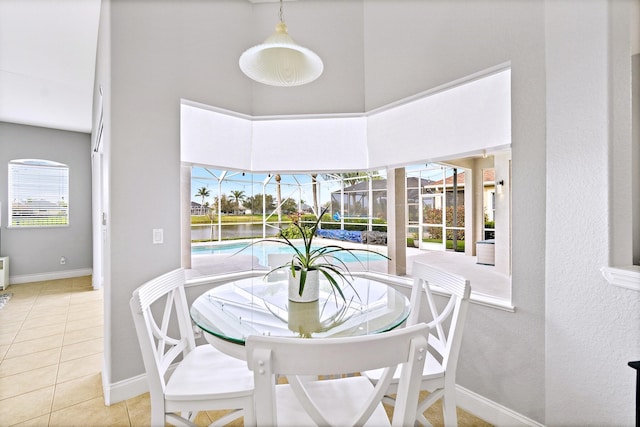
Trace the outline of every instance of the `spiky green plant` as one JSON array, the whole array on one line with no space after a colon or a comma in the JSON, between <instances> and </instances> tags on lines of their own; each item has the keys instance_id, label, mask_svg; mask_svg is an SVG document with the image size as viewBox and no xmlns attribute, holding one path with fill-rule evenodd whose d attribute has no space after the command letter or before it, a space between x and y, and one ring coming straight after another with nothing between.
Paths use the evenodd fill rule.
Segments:
<instances>
[{"instance_id":1,"label":"spiky green plant","mask_svg":"<svg viewBox=\"0 0 640 427\"><path fill-rule=\"evenodd\" d=\"M297 227L303 241L303 247L300 248L286 236L286 233L280 233L281 239L269 238L254 242L243 249L262 242L273 242L290 247L294 252L290 261L269 271L266 276L280 270L289 270L293 277L300 275L299 296L303 294L308 271L317 270L325 277L332 287L342 298L346 299L339 281L350 286L353 278L346 264L341 259L332 256L339 252L347 252L360 262L356 253L374 253L387 259L391 258L378 252L366 249L356 249L346 248L333 244L313 248L312 244L321 220L329 208L325 208L317 218L312 227L301 226L297 221L290 226ZM331 259L335 259L335 263L330 263Z\"/></svg>"}]
</instances>

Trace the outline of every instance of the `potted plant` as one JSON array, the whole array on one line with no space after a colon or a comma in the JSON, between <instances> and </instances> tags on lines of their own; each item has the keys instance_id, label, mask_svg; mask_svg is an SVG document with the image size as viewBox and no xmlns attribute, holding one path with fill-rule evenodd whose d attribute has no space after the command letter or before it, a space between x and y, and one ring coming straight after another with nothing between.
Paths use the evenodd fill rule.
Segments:
<instances>
[{"instance_id":1,"label":"potted plant","mask_svg":"<svg viewBox=\"0 0 640 427\"><path fill-rule=\"evenodd\" d=\"M270 238L257 241L250 245L262 242L272 242L285 245L293 250L292 258L289 262L271 269L265 276L280 270L287 270L289 274L289 299L296 302L309 302L318 300L319 290L319 275L322 274L338 294L345 300L342 285L346 284L350 286L352 277L346 264L334 255L340 252L348 252L358 260L357 253L373 253L389 259L387 256L371 250L346 248L335 244L313 247L313 240L321 220L328 208L324 208L312 227L301 226L296 219L292 224L302 236L303 246L299 247L281 230L279 235L281 239Z\"/></svg>"}]
</instances>

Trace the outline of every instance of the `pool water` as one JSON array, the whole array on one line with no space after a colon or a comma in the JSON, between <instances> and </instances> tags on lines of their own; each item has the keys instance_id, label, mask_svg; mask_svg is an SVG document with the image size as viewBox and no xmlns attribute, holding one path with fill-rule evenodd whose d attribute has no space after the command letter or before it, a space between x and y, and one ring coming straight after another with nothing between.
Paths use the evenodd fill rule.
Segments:
<instances>
[{"instance_id":1,"label":"pool water","mask_svg":"<svg viewBox=\"0 0 640 427\"><path fill-rule=\"evenodd\" d=\"M245 243L238 243L240 242L217 245L202 245L192 246L192 255L202 255L206 254L211 255L225 255L230 256L237 253L240 255L250 255L257 256L260 264L267 265L268 254L273 254L294 253L293 249L284 245L272 244L257 244L250 247ZM347 252L339 252L331 255L345 263L360 262L365 263L371 261L380 261L385 260L384 256L377 254L365 252L360 252L356 250L355 255Z\"/></svg>"}]
</instances>

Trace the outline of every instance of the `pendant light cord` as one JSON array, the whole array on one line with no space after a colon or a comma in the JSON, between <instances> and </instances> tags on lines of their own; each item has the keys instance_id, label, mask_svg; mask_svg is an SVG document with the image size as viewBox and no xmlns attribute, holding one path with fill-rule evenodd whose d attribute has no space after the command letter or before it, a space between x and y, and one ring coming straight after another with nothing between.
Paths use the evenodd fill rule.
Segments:
<instances>
[{"instance_id":1,"label":"pendant light cord","mask_svg":"<svg viewBox=\"0 0 640 427\"><path fill-rule=\"evenodd\" d=\"M279 14L280 22L284 23L284 19L283 4L283 0L280 0L280 5Z\"/></svg>"}]
</instances>

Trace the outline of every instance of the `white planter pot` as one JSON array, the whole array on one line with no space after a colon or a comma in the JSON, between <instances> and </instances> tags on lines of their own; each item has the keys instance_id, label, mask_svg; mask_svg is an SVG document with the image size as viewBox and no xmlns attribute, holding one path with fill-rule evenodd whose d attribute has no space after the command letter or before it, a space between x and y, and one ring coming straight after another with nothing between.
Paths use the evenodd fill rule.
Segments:
<instances>
[{"instance_id":1,"label":"white planter pot","mask_svg":"<svg viewBox=\"0 0 640 427\"><path fill-rule=\"evenodd\" d=\"M317 270L312 270L307 272L304 289L302 295L299 294L300 284L300 271L296 272L295 278L289 270L288 285L288 299L295 302L311 302L319 300L319 275Z\"/></svg>"},{"instance_id":2,"label":"white planter pot","mask_svg":"<svg viewBox=\"0 0 640 427\"><path fill-rule=\"evenodd\" d=\"M288 328L292 331L296 333L301 337L311 337L313 333L320 331L319 306L319 302L317 301L303 303L299 302L290 301L288 311Z\"/></svg>"}]
</instances>

